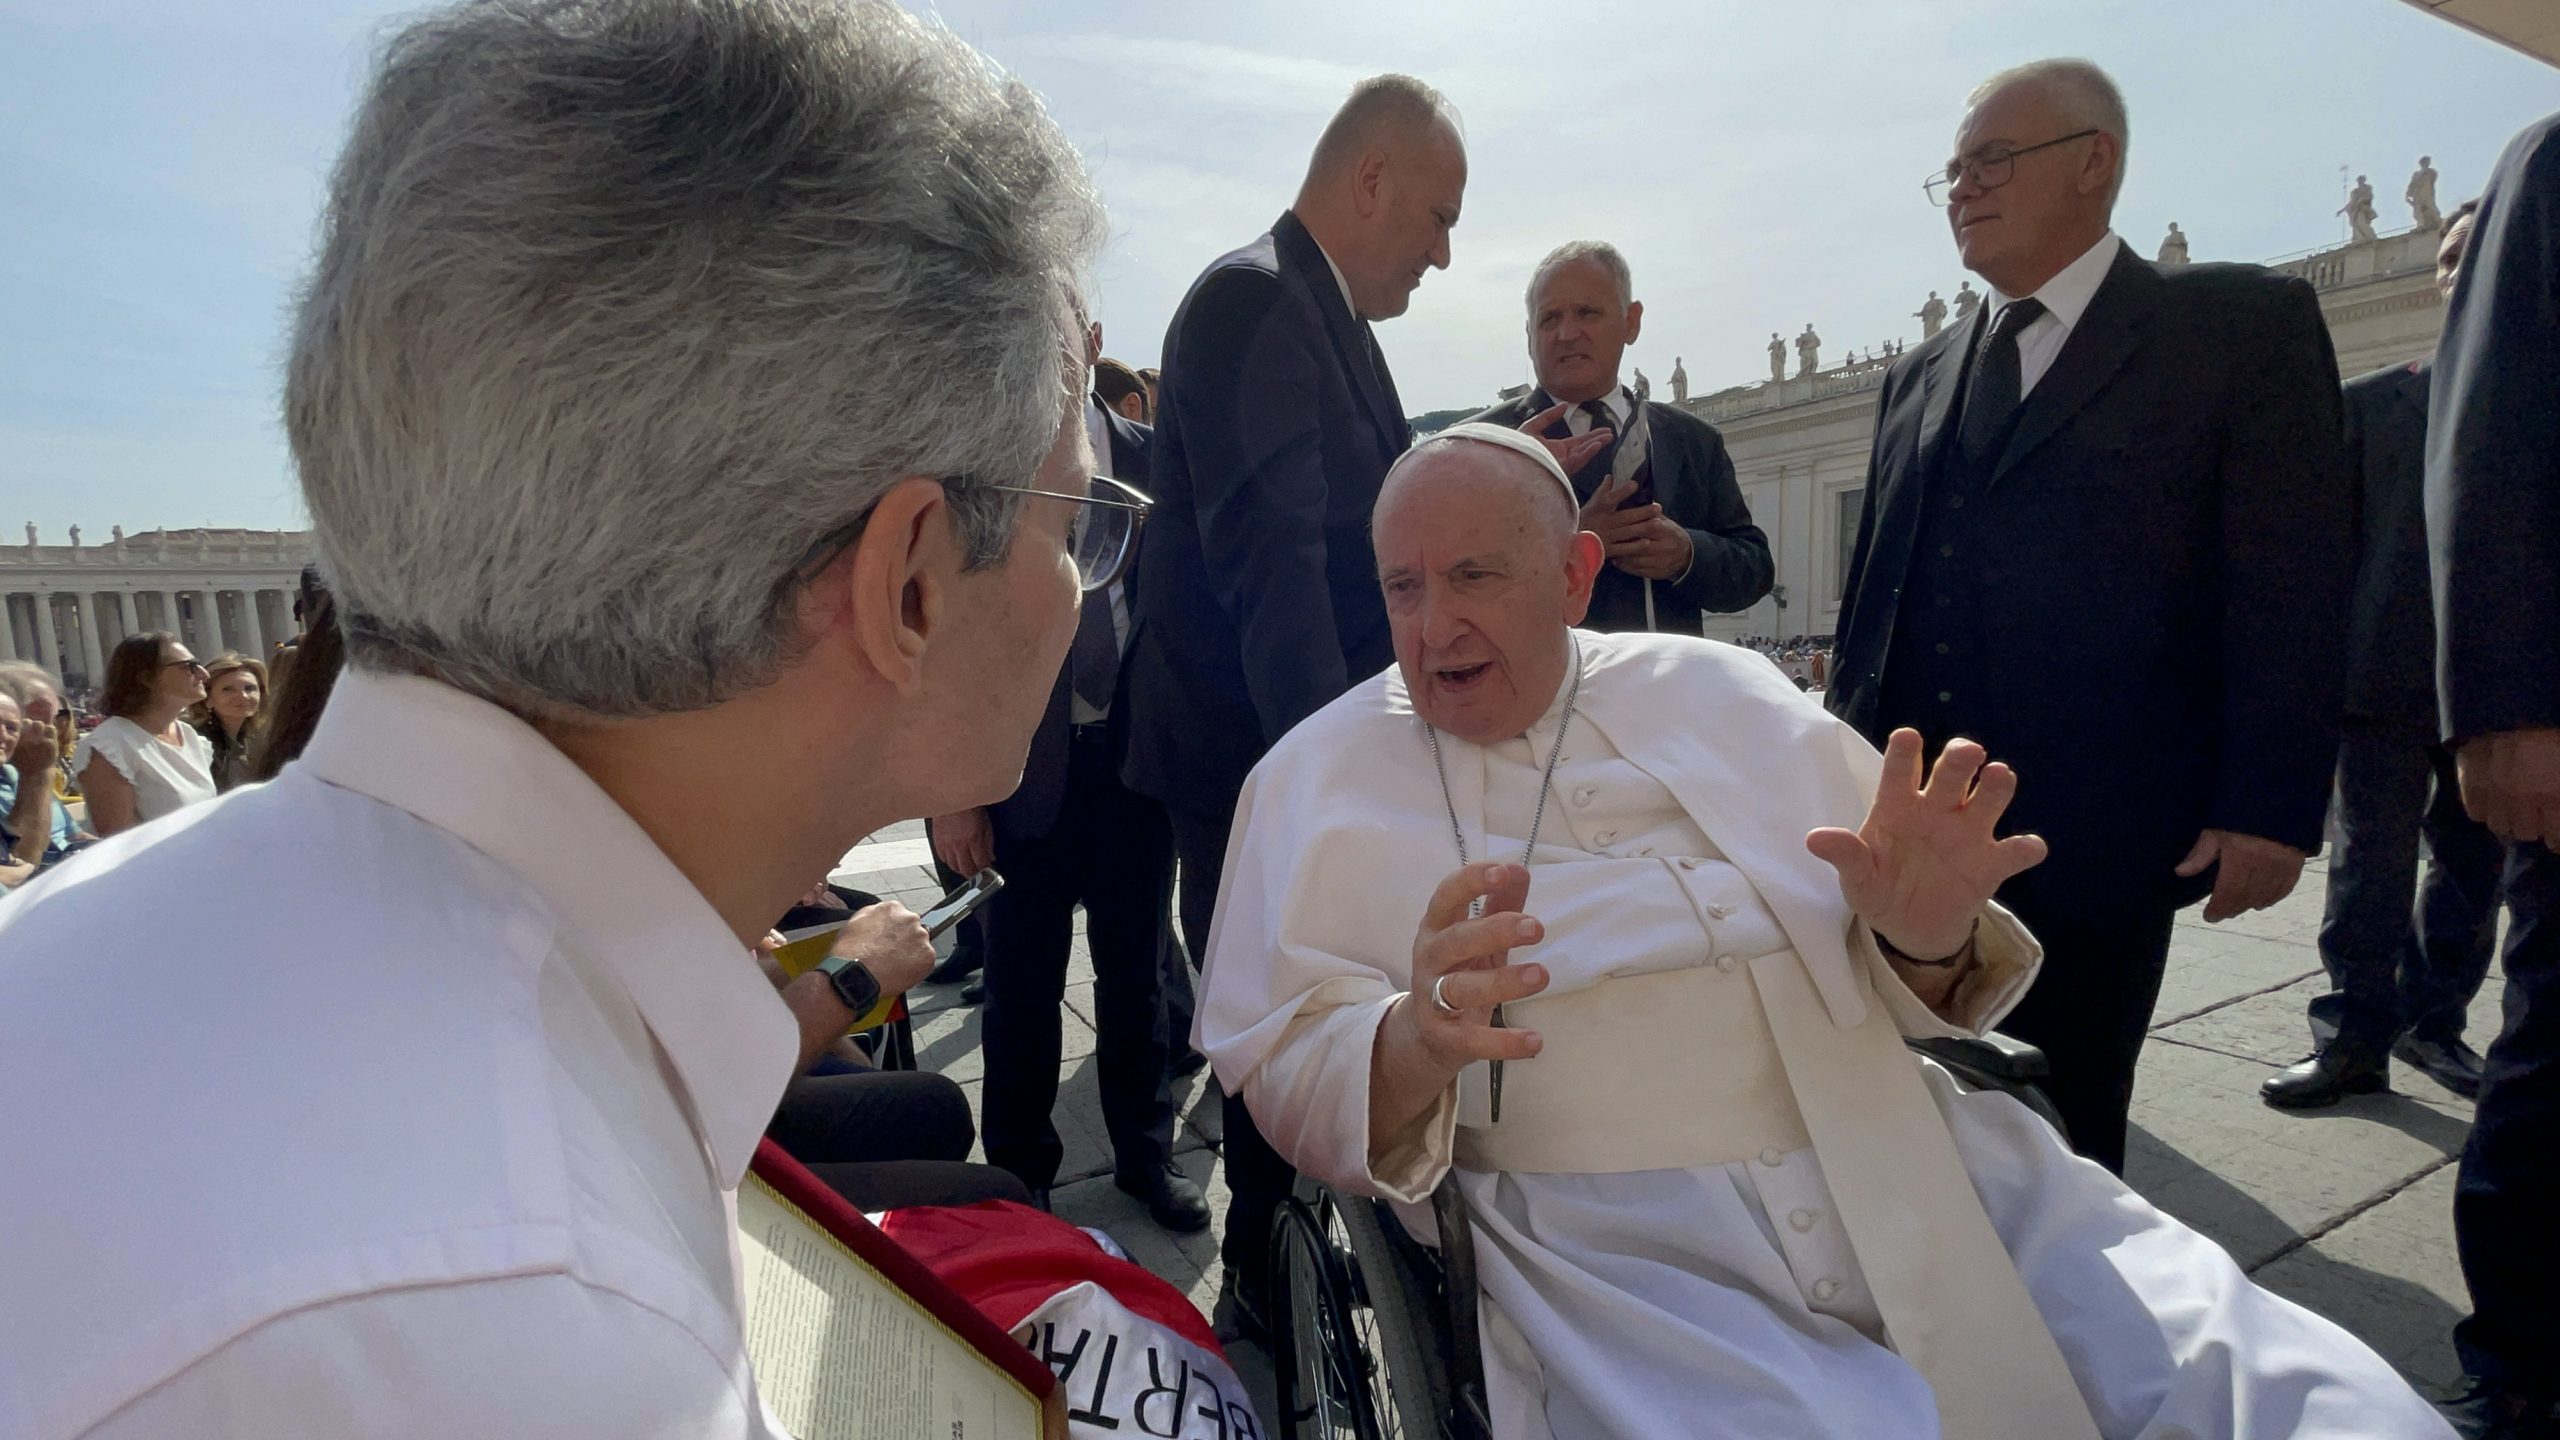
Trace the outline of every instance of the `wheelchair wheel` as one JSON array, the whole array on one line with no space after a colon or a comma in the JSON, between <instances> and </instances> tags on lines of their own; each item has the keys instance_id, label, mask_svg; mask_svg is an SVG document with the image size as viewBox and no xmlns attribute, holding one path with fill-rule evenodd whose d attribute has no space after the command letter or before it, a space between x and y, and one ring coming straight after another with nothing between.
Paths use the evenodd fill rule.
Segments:
<instances>
[{"instance_id":1,"label":"wheelchair wheel","mask_svg":"<svg viewBox=\"0 0 2560 1440\"><path fill-rule=\"evenodd\" d=\"M1274 1295L1286 1311L1273 1317L1274 1358L1285 1434L1299 1440L1431 1440L1442 1435L1445 1407L1435 1393L1412 1297L1368 1200L1339 1200L1323 1188L1302 1184L1301 1194L1284 1203L1275 1218L1273 1239Z\"/></svg>"}]
</instances>

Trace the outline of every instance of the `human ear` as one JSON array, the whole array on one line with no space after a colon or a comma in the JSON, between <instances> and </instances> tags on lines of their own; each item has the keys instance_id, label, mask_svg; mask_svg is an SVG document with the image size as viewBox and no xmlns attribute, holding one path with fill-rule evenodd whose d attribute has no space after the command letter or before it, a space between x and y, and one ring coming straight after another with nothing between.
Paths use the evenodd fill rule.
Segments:
<instances>
[{"instance_id":1,"label":"human ear","mask_svg":"<svg viewBox=\"0 0 2560 1440\"><path fill-rule=\"evenodd\" d=\"M1641 301L1631 301L1626 308L1626 343L1633 344L1640 336L1643 308Z\"/></svg>"},{"instance_id":2,"label":"human ear","mask_svg":"<svg viewBox=\"0 0 2560 1440\"><path fill-rule=\"evenodd\" d=\"M961 567L942 484L924 477L908 477L895 483L880 499L855 544L817 582L832 601L819 623L840 629L849 648L895 690L909 693L923 682L923 658L947 606L949 582Z\"/></svg>"},{"instance_id":3,"label":"human ear","mask_svg":"<svg viewBox=\"0 0 2560 1440\"><path fill-rule=\"evenodd\" d=\"M1578 625L1586 618L1591 602L1596 578L1605 560L1604 548L1599 536L1588 531L1579 531L1571 537L1564 559L1564 572L1566 587L1563 619L1567 625Z\"/></svg>"}]
</instances>

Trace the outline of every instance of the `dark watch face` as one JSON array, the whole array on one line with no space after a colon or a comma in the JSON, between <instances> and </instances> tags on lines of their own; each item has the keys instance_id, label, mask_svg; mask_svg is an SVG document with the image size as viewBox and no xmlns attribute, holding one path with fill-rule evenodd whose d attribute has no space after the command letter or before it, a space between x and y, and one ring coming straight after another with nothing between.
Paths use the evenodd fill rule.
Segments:
<instances>
[{"instance_id":1,"label":"dark watch face","mask_svg":"<svg viewBox=\"0 0 2560 1440\"><path fill-rule=\"evenodd\" d=\"M849 962L832 970L829 977L840 999L848 1008L860 1013L868 1010L879 999L880 983L859 962Z\"/></svg>"}]
</instances>

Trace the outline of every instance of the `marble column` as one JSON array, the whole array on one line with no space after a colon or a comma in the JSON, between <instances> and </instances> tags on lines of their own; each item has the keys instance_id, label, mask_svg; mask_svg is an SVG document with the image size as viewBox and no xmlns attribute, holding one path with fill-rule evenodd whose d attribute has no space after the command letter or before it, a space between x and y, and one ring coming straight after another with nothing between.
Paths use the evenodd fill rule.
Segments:
<instances>
[{"instance_id":1,"label":"marble column","mask_svg":"<svg viewBox=\"0 0 2560 1440\"><path fill-rule=\"evenodd\" d=\"M273 653L275 640L269 622L267 608L265 604L266 590L253 588L242 592L246 624L255 639L254 656L263 662Z\"/></svg>"},{"instance_id":2,"label":"marble column","mask_svg":"<svg viewBox=\"0 0 2560 1440\"><path fill-rule=\"evenodd\" d=\"M202 592L205 600L204 614L209 622L213 654L218 654L232 648L222 613L222 592L217 588L210 588Z\"/></svg>"},{"instance_id":3,"label":"marble column","mask_svg":"<svg viewBox=\"0 0 2560 1440\"><path fill-rule=\"evenodd\" d=\"M119 590L110 593L113 601L112 610L116 632L116 640L120 642L136 632L134 596L128 592Z\"/></svg>"},{"instance_id":4,"label":"marble column","mask_svg":"<svg viewBox=\"0 0 2560 1440\"><path fill-rule=\"evenodd\" d=\"M97 609L91 592L83 590L74 594L74 611L81 633L81 655L86 667L85 674L87 684L94 688L103 685L105 672L104 657L100 644L96 620Z\"/></svg>"},{"instance_id":5,"label":"marble column","mask_svg":"<svg viewBox=\"0 0 2560 1440\"><path fill-rule=\"evenodd\" d=\"M18 660L18 650L15 631L15 596L4 592L0 592L0 663L11 662Z\"/></svg>"},{"instance_id":6,"label":"marble column","mask_svg":"<svg viewBox=\"0 0 2560 1440\"><path fill-rule=\"evenodd\" d=\"M38 663L58 678L63 674L62 654L60 649L50 593L41 591L32 596L36 634L35 656Z\"/></svg>"}]
</instances>

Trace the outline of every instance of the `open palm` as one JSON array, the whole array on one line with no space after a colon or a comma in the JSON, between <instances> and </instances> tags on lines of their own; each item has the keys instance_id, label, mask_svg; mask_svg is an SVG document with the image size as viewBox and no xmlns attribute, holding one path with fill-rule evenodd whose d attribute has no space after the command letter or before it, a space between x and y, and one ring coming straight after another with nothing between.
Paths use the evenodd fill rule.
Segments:
<instances>
[{"instance_id":1,"label":"open palm","mask_svg":"<svg viewBox=\"0 0 2560 1440\"><path fill-rule=\"evenodd\" d=\"M1859 831L1825 827L1807 835L1807 849L1837 870L1845 900L1876 934L1913 959L1932 960L1953 954L1964 946L1982 909L2006 880L2044 860L2048 847L2037 835L1997 838L1994 828L2016 793L2017 777L2005 764L1989 763L1981 745L1961 739L1949 743L1923 781L1921 737L1907 727L1890 735L1876 797Z\"/></svg>"}]
</instances>

